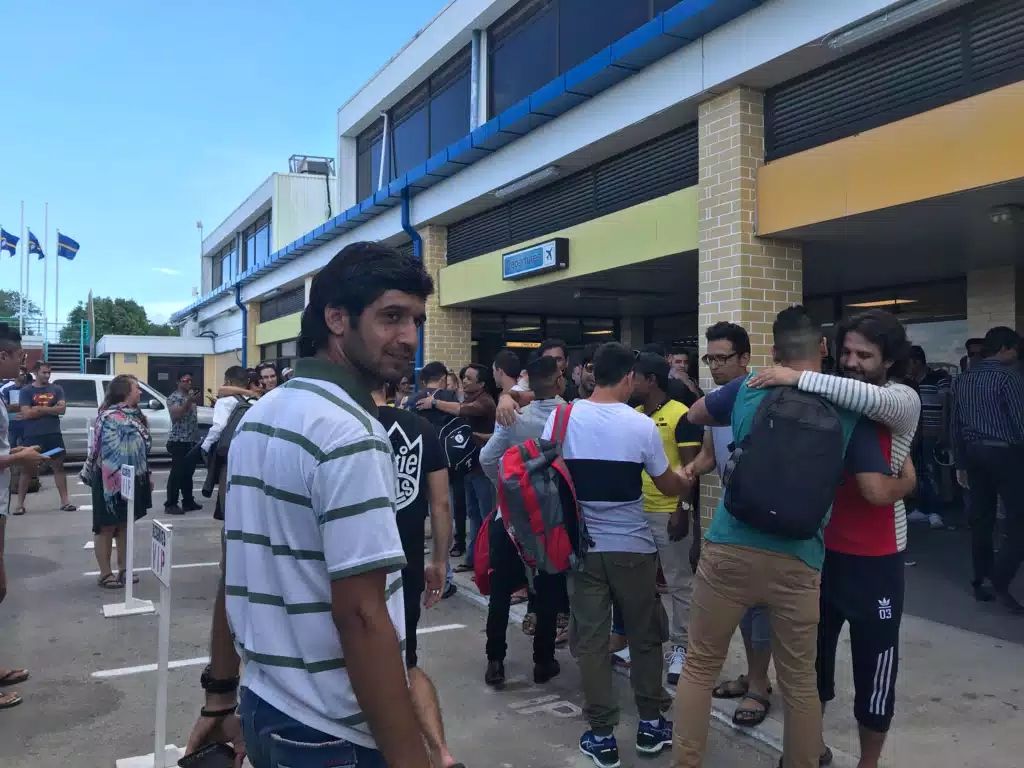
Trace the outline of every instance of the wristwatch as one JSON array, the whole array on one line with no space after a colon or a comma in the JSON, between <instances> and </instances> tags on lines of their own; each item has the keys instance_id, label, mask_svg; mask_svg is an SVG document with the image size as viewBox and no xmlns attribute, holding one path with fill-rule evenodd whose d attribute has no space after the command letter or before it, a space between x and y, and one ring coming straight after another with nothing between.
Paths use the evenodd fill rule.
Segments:
<instances>
[{"instance_id":1,"label":"wristwatch","mask_svg":"<svg viewBox=\"0 0 1024 768\"><path fill-rule=\"evenodd\" d=\"M204 668L201 677L201 686L206 693L217 694L227 694L235 692L239 685L239 677L235 677L227 679L216 679L212 677L210 664Z\"/></svg>"}]
</instances>

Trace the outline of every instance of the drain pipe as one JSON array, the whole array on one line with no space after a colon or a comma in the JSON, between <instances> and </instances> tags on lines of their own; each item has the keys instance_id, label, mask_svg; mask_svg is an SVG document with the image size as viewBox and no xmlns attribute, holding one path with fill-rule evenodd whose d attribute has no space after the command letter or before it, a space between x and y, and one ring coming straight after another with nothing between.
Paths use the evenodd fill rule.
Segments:
<instances>
[{"instance_id":1,"label":"drain pipe","mask_svg":"<svg viewBox=\"0 0 1024 768\"><path fill-rule=\"evenodd\" d=\"M241 312L242 328L242 333L240 363L243 368L248 368L247 363L248 329L248 311L245 305L241 300L241 284L235 284L235 303Z\"/></svg>"},{"instance_id":2,"label":"drain pipe","mask_svg":"<svg viewBox=\"0 0 1024 768\"><path fill-rule=\"evenodd\" d=\"M409 235L413 245L413 255L419 261L423 262L422 239L417 230L411 225L410 216L411 201L408 186L401 190L401 222L403 230ZM422 325L418 328L418 340L415 358L413 388L415 392L419 390L420 374L424 366L424 329Z\"/></svg>"}]
</instances>

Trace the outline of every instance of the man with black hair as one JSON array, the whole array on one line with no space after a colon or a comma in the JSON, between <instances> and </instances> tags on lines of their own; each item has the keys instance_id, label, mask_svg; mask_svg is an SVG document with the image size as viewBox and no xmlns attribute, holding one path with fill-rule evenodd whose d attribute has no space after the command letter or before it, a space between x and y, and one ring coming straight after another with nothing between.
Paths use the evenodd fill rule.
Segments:
<instances>
[{"instance_id":1,"label":"man with black hair","mask_svg":"<svg viewBox=\"0 0 1024 768\"><path fill-rule=\"evenodd\" d=\"M48 362L38 361L35 367L35 382L22 388L19 393L18 417L21 422L21 436L24 444L37 446L42 453L57 449L61 451L50 461L61 504L60 511L75 511L77 507L70 502L64 463L64 442L61 429L61 418L67 410L64 391L60 384L51 382L52 368ZM26 514L25 499L32 478L28 472L22 472L19 477L18 504L13 514L18 515Z\"/></svg>"},{"instance_id":2,"label":"man with black hair","mask_svg":"<svg viewBox=\"0 0 1024 768\"><path fill-rule=\"evenodd\" d=\"M217 450L220 439L238 404L249 405L254 400L242 394L220 396L215 403L212 424L201 445L202 452L207 456L207 477L201 493L208 498L212 496L214 488L219 488L215 504L214 519L223 520L224 496L226 490L226 473L227 469L226 450ZM225 372L223 386L242 392L246 391L248 380L248 372L243 366L231 366ZM225 441L230 441L233 436L228 436Z\"/></svg>"},{"instance_id":3,"label":"man with black hair","mask_svg":"<svg viewBox=\"0 0 1024 768\"><path fill-rule=\"evenodd\" d=\"M645 470L658 491L668 497L680 497L689 488L672 468L654 421L627 405L634 389L634 354L620 343L610 342L599 347L594 359L595 390L590 399L575 401L561 451L571 474L592 544L578 569L570 574L570 597L576 630L574 653L580 663L589 728L580 739L580 750L602 768L620 764L614 730L620 717L612 686L608 639L611 624L610 605L614 599L621 607L631 650L631 682L640 719L635 748L644 755L656 755L672 743L672 724L660 715L670 704L663 686L663 644L667 639L667 618L656 591L657 546L643 506L643 474ZM543 437L550 440L554 427L554 413L546 424Z\"/></svg>"},{"instance_id":4,"label":"man with black hair","mask_svg":"<svg viewBox=\"0 0 1024 768\"><path fill-rule=\"evenodd\" d=\"M908 363L908 378L917 391L921 401L921 414L917 440L915 444L915 464L918 476L917 498L920 508L907 513L908 522L927 522L934 529L943 528L945 523L941 514L941 469L936 454L949 448L948 429L951 407L951 378L944 370L929 368L924 348L916 345L910 348Z\"/></svg>"},{"instance_id":5,"label":"man with black hair","mask_svg":"<svg viewBox=\"0 0 1024 768\"><path fill-rule=\"evenodd\" d=\"M1009 327L994 327L984 338L983 357L954 381L952 431L958 482L968 490L974 576L973 587L977 601L990 601L994 596L985 583L990 582L995 595L1007 610L1015 614L1024 614L1024 608L1009 591L1024 555L1024 478L1021 473L1024 462L1024 379L1018 367L1020 336ZM992 552L998 498L1002 500L1006 511L1006 538L997 555Z\"/></svg>"},{"instance_id":6,"label":"man with black hair","mask_svg":"<svg viewBox=\"0 0 1024 768\"><path fill-rule=\"evenodd\" d=\"M983 359L984 338L974 338L969 338L965 343L965 350L967 354L961 358L960 363L961 373L965 372L976 363Z\"/></svg>"},{"instance_id":7,"label":"man with black hair","mask_svg":"<svg viewBox=\"0 0 1024 768\"><path fill-rule=\"evenodd\" d=\"M0 604L6 598L8 585L4 559L6 522L9 512L12 467L19 466L23 475L29 475L46 460L34 446L11 447L9 435L9 420L6 408L0 406ZM25 361L25 355L22 349L20 333L5 323L0 323L0 379L13 378ZM30 678L27 670L0 667L0 681L6 686L20 683ZM14 707L22 702L22 697L15 691L0 692L0 710Z\"/></svg>"},{"instance_id":8,"label":"man with black hair","mask_svg":"<svg viewBox=\"0 0 1024 768\"><path fill-rule=\"evenodd\" d=\"M208 700L189 739L188 754L210 741L230 741L257 768L318 763L428 768L431 764L422 736L421 718L409 689L401 646L404 636L404 603L399 574L406 563L395 515L397 478L392 449L370 392L384 381L397 379L411 366L433 283L420 261L379 244L362 242L347 245L315 276L302 320L295 379L265 395L246 413L230 448L225 522L226 574L214 613L210 666L202 677ZM235 714L240 652L246 659L239 714ZM289 610L291 604L303 604L303 611Z\"/></svg>"},{"instance_id":9,"label":"man with black hair","mask_svg":"<svg viewBox=\"0 0 1024 768\"><path fill-rule=\"evenodd\" d=\"M817 670L819 696L824 705L834 698L835 659L842 625L849 622L855 691L854 713L859 729L862 768L877 768L894 713L898 662L899 634L904 598L904 556L907 526L903 499L916 485L916 471L909 457L920 416L920 401L914 390L903 383L910 347L904 327L893 313L873 308L840 321L835 338L842 377L774 368L759 373L750 380L755 387L768 382L789 384L824 397L843 408L863 414L856 427L848 453L847 472L837 490L825 535L826 552L822 571ZM822 754L827 758L831 753L822 741Z\"/></svg>"},{"instance_id":10,"label":"man with black hair","mask_svg":"<svg viewBox=\"0 0 1024 768\"><path fill-rule=\"evenodd\" d=\"M739 625L746 656L747 670L737 678L723 681L712 691L715 698L740 699L731 719L737 725L748 727L760 725L767 716L771 705L769 671L771 656L771 630L769 616L764 606L756 606L745 611ZM746 330L738 324L721 321L707 328L705 335L707 346L703 361L708 366L714 383L719 387L747 376L751 353L750 340ZM684 473L695 486L700 476L715 469L722 482L735 440L731 425L706 426L700 455L684 468ZM694 516L694 529L690 552L691 568L696 571L700 548L700 514Z\"/></svg>"},{"instance_id":11,"label":"man with black hair","mask_svg":"<svg viewBox=\"0 0 1024 768\"><path fill-rule=\"evenodd\" d=\"M507 652L506 636L512 595L527 585L526 568L505 528L499 507L489 530L491 577L491 593L488 606L486 655L488 662L484 680L488 685L501 688L505 682L504 660ZM565 401L557 394L563 390L563 373L551 357L538 357L527 366L535 399L525 407L514 425L508 428L498 426L480 454L480 465L487 478L496 485L499 480L499 460L510 447L541 437L549 417ZM537 620L533 643L534 681L543 684L560 673L560 668L555 656L557 614L564 589L565 576L536 573L533 580L535 596L531 602Z\"/></svg>"},{"instance_id":12,"label":"man with black hair","mask_svg":"<svg viewBox=\"0 0 1024 768\"><path fill-rule=\"evenodd\" d=\"M796 538L764 530L731 514L726 504L733 487L730 479L706 536L706 543L700 558L692 601L689 648L676 699L676 732L674 758L676 768L695 768L700 765L706 744L712 691L728 650L729 642L745 611L760 605L769 610L773 634L772 649L784 696L786 716L784 765L788 768L815 768L821 755L821 707L816 684L815 661L817 656L820 572L825 558L824 527L828 519L827 510L812 538ZM756 416L769 391L751 386L752 380L737 379L698 401L687 416L691 422L708 425L732 423L736 445L746 445L740 462L757 451L745 441L755 430ZM775 360L791 370L819 373L824 352L824 336L803 307L796 306L780 312L773 325ZM858 483L881 486L894 497L905 489L907 479L881 476L877 466L853 467ZM840 408L835 410L844 451L848 453L859 414ZM782 489L790 498L813 498L824 479L809 472L804 479L791 475L807 485ZM875 446L876 437L866 430L858 434L856 455Z\"/></svg>"},{"instance_id":13,"label":"man with black hair","mask_svg":"<svg viewBox=\"0 0 1024 768\"><path fill-rule=\"evenodd\" d=\"M689 531L692 511L691 496L668 496L660 492L649 475L643 472L644 513L655 541L672 608L669 639L671 647L668 657L667 682L673 685L677 684L685 659L692 582L687 545L684 541ZM694 459L701 445L703 429L686 420L687 406L667 395L670 367L666 358L650 353L641 353L634 363L634 388L630 403L654 421L672 469L676 471Z\"/></svg>"},{"instance_id":14,"label":"man with black hair","mask_svg":"<svg viewBox=\"0 0 1024 768\"><path fill-rule=\"evenodd\" d=\"M568 371L569 354L568 347L565 341L555 338L545 339L536 351L537 357L552 357L556 362L563 376L564 388L560 395L565 401L570 402L575 400L580 396L576 385ZM503 391L497 401L496 414L496 423L502 426L509 427L513 425L522 407L528 404L534 398L531 391Z\"/></svg>"},{"instance_id":15,"label":"man with black hair","mask_svg":"<svg viewBox=\"0 0 1024 768\"><path fill-rule=\"evenodd\" d=\"M665 391L669 398L683 404L688 408L703 394L685 372L681 376L673 365L672 360L681 356L674 354L667 357L664 345L657 343L644 344L640 351L645 354L650 354L664 358L670 363L670 373Z\"/></svg>"},{"instance_id":16,"label":"man with black hair","mask_svg":"<svg viewBox=\"0 0 1024 768\"><path fill-rule=\"evenodd\" d=\"M498 389L502 393L514 391L523 391L519 384L519 380L524 368L518 354L510 349L503 349L496 355L492 365L494 379Z\"/></svg>"},{"instance_id":17,"label":"man with black hair","mask_svg":"<svg viewBox=\"0 0 1024 768\"><path fill-rule=\"evenodd\" d=\"M593 360L600 345L594 344L590 344L583 348L580 369L580 381L577 394L579 399L587 400L592 395L596 387L594 375L594 367Z\"/></svg>"},{"instance_id":18,"label":"man with black hair","mask_svg":"<svg viewBox=\"0 0 1024 768\"><path fill-rule=\"evenodd\" d=\"M203 509L194 498L193 481L197 455L193 451L197 443L199 432L197 414L197 406L192 388L192 373L184 372L179 375L176 389L167 397L167 406L171 419L171 427L168 433L167 449L172 461L168 477L164 507L165 514L178 515ZM178 505L180 497L182 504Z\"/></svg>"}]
</instances>

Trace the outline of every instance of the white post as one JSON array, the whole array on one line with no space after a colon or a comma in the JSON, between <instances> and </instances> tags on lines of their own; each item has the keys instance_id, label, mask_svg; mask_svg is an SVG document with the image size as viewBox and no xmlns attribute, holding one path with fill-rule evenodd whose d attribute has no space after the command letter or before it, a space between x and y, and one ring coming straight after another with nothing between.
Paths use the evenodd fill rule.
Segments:
<instances>
[{"instance_id":1,"label":"white post","mask_svg":"<svg viewBox=\"0 0 1024 768\"><path fill-rule=\"evenodd\" d=\"M59 306L59 269L61 258L58 253L55 263L55 302L54 306L55 312L55 322L59 333L62 328L60 325ZM58 252L59 250L59 228L57 234ZM58 337L58 343L60 340L58 335Z\"/></svg>"},{"instance_id":2,"label":"white post","mask_svg":"<svg viewBox=\"0 0 1024 768\"><path fill-rule=\"evenodd\" d=\"M106 618L119 616L152 613L156 610L151 600L138 600L133 597L134 557L135 498L135 467L131 465L121 465L121 496L127 501L126 540L126 547L125 598L124 603L107 604L102 607Z\"/></svg>"},{"instance_id":3,"label":"white post","mask_svg":"<svg viewBox=\"0 0 1024 768\"><path fill-rule=\"evenodd\" d=\"M47 336L48 332L48 311L47 298L48 276L48 260L46 255L48 250L48 203L44 203L44 231L43 254L44 276L44 285L42 305L43 317L43 326L44 348L48 340Z\"/></svg>"},{"instance_id":4,"label":"white post","mask_svg":"<svg viewBox=\"0 0 1024 768\"><path fill-rule=\"evenodd\" d=\"M171 591L172 536L173 526L154 521L152 527L151 564L152 572L160 582L160 595L157 676L157 687L154 752L154 768L165 768L167 755L166 742L166 728L169 646Z\"/></svg>"}]
</instances>

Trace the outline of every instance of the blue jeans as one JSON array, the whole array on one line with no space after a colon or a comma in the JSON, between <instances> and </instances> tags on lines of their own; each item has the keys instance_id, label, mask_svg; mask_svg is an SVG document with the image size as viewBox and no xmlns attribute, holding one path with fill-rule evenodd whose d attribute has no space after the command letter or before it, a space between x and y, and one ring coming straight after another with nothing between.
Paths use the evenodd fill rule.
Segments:
<instances>
[{"instance_id":1,"label":"blue jeans","mask_svg":"<svg viewBox=\"0 0 1024 768\"><path fill-rule=\"evenodd\" d=\"M244 733L249 761L254 768L321 768L328 765L335 768L387 768L380 752L356 745L304 725L273 707L247 689L242 688L239 711Z\"/></svg>"},{"instance_id":2,"label":"blue jeans","mask_svg":"<svg viewBox=\"0 0 1024 768\"><path fill-rule=\"evenodd\" d=\"M748 609L740 620L740 630L746 642L756 651L765 651L771 649L771 635L770 616L766 608L762 606L758 606Z\"/></svg>"},{"instance_id":3,"label":"blue jeans","mask_svg":"<svg viewBox=\"0 0 1024 768\"><path fill-rule=\"evenodd\" d=\"M487 477L481 472L473 472L465 476L464 482L465 486L466 509L469 527L465 564L472 566L476 539L484 519L491 513L495 504L495 487Z\"/></svg>"}]
</instances>

